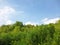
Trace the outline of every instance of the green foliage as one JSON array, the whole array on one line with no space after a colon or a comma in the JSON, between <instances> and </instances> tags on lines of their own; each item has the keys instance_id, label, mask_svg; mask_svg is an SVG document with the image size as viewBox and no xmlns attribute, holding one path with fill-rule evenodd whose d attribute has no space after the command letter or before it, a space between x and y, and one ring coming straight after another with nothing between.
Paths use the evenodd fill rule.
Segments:
<instances>
[{"instance_id":1,"label":"green foliage","mask_svg":"<svg viewBox=\"0 0 60 45\"><path fill-rule=\"evenodd\" d=\"M0 45L60 45L60 21L59 21L55 24L41 25L35 25L37 26L31 25L23 25L23 23L18 21L15 22L17 23L10 25L2 25L0 28Z\"/></svg>"}]
</instances>

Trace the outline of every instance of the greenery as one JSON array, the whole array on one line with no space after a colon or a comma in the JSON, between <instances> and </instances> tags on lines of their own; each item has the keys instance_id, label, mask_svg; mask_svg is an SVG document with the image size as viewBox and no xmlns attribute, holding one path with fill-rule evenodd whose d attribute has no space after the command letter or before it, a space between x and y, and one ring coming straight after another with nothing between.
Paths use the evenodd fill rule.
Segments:
<instances>
[{"instance_id":1,"label":"greenery","mask_svg":"<svg viewBox=\"0 0 60 45\"><path fill-rule=\"evenodd\" d=\"M35 25L37 26L31 25L23 25L23 23L18 21L17 20L15 24L8 25L4 25L0 26L0 45L60 45L60 19L57 23L53 24L50 24L46 25L48 24L44 25L43 24L41 25Z\"/></svg>"}]
</instances>

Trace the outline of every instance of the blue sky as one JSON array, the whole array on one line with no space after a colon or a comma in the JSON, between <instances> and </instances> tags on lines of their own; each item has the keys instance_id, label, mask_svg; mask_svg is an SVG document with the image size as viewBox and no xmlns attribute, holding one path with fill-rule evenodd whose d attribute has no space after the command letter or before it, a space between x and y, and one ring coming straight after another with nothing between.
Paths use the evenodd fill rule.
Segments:
<instances>
[{"instance_id":1,"label":"blue sky","mask_svg":"<svg viewBox=\"0 0 60 45\"><path fill-rule=\"evenodd\" d=\"M45 23L41 21L47 19L48 20L57 19L58 18L59 20L60 16L60 0L1 0L0 3L1 6L0 7L2 9L7 6L8 7L9 7L15 10L15 12L10 14L9 15L9 20L14 21L12 22L18 21L22 21L24 23L28 22L33 23L31 22L40 24ZM7 15L6 14L6 16L7 16ZM11 15L11 16L10 17L10 15ZM2 17L2 16L1 15L1 17ZM47 20L47 22L48 22L48 21Z\"/></svg>"}]
</instances>

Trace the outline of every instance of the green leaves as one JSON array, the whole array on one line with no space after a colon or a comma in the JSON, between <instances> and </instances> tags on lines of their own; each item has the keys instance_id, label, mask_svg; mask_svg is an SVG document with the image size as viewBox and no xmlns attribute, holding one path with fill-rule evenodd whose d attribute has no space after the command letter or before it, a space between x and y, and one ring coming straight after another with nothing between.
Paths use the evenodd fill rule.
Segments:
<instances>
[{"instance_id":1,"label":"green leaves","mask_svg":"<svg viewBox=\"0 0 60 45\"><path fill-rule=\"evenodd\" d=\"M35 25L37 26L31 25L23 25L23 23L18 21L15 22L17 23L10 25L4 25L0 27L0 45L60 45L60 26L59 28L60 24L60 20L59 23L54 24L42 25Z\"/></svg>"}]
</instances>

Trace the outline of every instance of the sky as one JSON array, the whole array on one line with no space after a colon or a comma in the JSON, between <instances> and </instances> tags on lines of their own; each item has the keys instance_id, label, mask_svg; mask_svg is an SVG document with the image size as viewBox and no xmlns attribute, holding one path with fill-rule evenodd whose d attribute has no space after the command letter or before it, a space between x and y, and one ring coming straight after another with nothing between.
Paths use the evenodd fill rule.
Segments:
<instances>
[{"instance_id":1,"label":"sky","mask_svg":"<svg viewBox=\"0 0 60 45\"><path fill-rule=\"evenodd\" d=\"M56 23L57 20L60 20L60 0L0 0L0 25L7 24L11 24L17 21L19 21L24 22L22 23L27 25L28 24L36 25L37 24L43 24Z\"/></svg>"}]
</instances>

